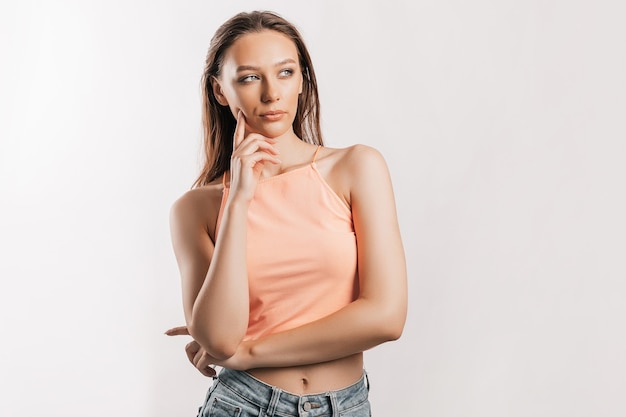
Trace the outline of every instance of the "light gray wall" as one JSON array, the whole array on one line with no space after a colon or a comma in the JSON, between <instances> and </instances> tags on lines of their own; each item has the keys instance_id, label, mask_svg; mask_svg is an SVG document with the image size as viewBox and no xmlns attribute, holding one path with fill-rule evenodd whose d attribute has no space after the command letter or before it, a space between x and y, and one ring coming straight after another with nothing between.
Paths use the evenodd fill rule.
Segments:
<instances>
[{"instance_id":1,"label":"light gray wall","mask_svg":"<svg viewBox=\"0 0 626 417\"><path fill-rule=\"evenodd\" d=\"M624 8L619 1L343 1L294 2L290 1L118 1L8 1L0 5L0 316L3 324L0 351L0 416L155 416L194 415L209 382L189 365L183 351L187 338L169 339L161 332L183 322L178 273L169 240L168 217L169 205L191 185L198 168L200 124L198 83L209 39L219 23L239 10L272 9L298 24L310 47L320 82L324 125L328 146L343 147L360 141L380 149L392 171L409 271L411 309L403 339L367 352L366 365L372 380L372 400L375 416L483 417L488 416L623 416L626 412L626 337L624 333L626 282L625 160L626 70Z\"/></svg>"}]
</instances>

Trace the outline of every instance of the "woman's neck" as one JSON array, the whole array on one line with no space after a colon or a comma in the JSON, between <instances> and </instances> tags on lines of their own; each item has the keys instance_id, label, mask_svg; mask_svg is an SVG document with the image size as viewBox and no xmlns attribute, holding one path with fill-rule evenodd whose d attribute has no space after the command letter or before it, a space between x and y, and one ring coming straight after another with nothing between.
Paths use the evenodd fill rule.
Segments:
<instances>
[{"instance_id":1,"label":"woman's neck","mask_svg":"<svg viewBox=\"0 0 626 417\"><path fill-rule=\"evenodd\" d=\"M276 142L273 146L280 152L277 156L281 161L280 165L268 163L265 166L261 175L262 178L274 176L281 173L289 170L294 167L302 165L311 161L311 154L310 156L311 145L304 142L291 131L279 137L275 138Z\"/></svg>"}]
</instances>

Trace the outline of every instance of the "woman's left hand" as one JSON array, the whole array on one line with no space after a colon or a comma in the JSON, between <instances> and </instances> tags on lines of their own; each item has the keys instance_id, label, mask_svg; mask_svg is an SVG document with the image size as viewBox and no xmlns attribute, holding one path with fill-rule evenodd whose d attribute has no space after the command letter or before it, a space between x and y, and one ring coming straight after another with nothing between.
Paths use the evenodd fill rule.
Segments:
<instances>
[{"instance_id":1,"label":"woman's left hand","mask_svg":"<svg viewBox=\"0 0 626 417\"><path fill-rule=\"evenodd\" d=\"M186 353L190 362L204 375L208 377L213 377L217 374L213 367L214 365L237 370L245 370L243 362L243 349L238 349L236 354L229 358L224 360L218 360L209 355L203 347L199 343L193 340L185 346ZM179 326L167 330L165 334L169 336L186 335L190 335L187 326Z\"/></svg>"}]
</instances>

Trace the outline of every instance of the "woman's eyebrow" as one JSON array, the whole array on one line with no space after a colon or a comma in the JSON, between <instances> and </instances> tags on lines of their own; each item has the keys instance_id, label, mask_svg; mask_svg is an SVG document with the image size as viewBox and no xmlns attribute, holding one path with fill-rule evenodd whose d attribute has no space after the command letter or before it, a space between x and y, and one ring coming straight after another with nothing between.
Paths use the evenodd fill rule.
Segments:
<instances>
[{"instance_id":1,"label":"woman's eyebrow","mask_svg":"<svg viewBox=\"0 0 626 417\"><path fill-rule=\"evenodd\" d=\"M260 68L255 66L247 65L242 65L237 67L237 72L246 71L250 70L251 71L256 71L260 70ZM287 58L287 59L282 60L274 64L274 67L283 66L281 65L290 64L296 64L295 60L291 58Z\"/></svg>"}]
</instances>

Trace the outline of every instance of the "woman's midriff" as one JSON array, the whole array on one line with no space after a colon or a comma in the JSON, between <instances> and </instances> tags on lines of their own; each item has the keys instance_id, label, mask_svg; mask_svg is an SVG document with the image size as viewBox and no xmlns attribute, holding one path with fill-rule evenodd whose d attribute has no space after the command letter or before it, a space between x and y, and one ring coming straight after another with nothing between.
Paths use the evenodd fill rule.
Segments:
<instances>
[{"instance_id":1,"label":"woman's midriff","mask_svg":"<svg viewBox=\"0 0 626 417\"><path fill-rule=\"evenodd\" d=\"M363 374L363 354L359 353L351 356L332 361L303 366L279 368L259 368L246 371L252 376L266 383L280 388L285 391L299 395L319 393L331 390L338 390L350 386L359 380Z\"/></svg>"}]
</instances>

